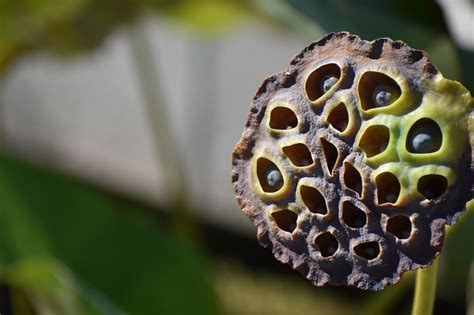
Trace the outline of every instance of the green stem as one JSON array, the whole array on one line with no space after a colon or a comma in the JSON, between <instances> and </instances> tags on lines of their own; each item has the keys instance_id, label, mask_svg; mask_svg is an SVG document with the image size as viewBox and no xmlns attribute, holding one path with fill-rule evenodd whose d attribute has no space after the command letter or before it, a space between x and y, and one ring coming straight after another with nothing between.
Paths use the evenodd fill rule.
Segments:
<instances>
[{"instance_id":1,"label":"green stem","mask_svg":"<svg viewBox=\"0 0 474 315\"><path fill-rule=\"evenodd\" d=\"M156 154L158 158L159 166L163 174L163 180L168 198L167 202L170 209L172 218L177 234L187 240L197 242L197 227L187 199L189 188L188 181L183 170L183 160L178 147L170 120L167 103L164 97L163 84L164 76L160 76L153 54L153 50L147 34L145 24L138 21L130 26L129 31L130 51L132 64L136 71L142 94Z\"/></svg>"},{"instance_id":2,"label":"green stem","mask_svg":"<svg viewBox=\"0 0 474 315\"><path fill-rule=\"evenodd\" d=\"M438 259L437 257L429 268L419 269L416 273L416 282L415 287L414 300L412 310L412 315L429 315L433 314L434 304L436 292L437 277L438 263Z\"/></svg>"},{"instance_id":3,"label":"green stem","mask_svg":"<svg viewBox=\"0 0 474 315\"><path fill-rule=\"evenodd\" d=\"M153 55L153 51L146 32L145 25L137 21L129 27L129 36L131 60L136 72L140 90L144 102L146 116L148 120L154 147L166 187L168 196L174 196L180 183L182 176L180 167L178 167L179 161L179 154L176 147L176 141L170 120L167 103L165 98L161 79ZM171 197L169 201L173 201Z\"/></svg>"}]
</instances>

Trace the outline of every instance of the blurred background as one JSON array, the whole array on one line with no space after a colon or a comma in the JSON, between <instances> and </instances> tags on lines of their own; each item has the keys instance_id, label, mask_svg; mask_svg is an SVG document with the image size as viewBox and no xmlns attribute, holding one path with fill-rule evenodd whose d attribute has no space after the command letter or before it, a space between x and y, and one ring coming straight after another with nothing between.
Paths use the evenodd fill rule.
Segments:
<instances>
[{"instance_id":1,"label":"blurred background","mask_svg":"<svg viewBox=\"0 0 474 315\"><path fill-rule=\"evenodd\" d=\"M415 274L407 272L399 284L377 293L342 287L315 287L256 243L254 227L237 206L230 182L230 152L242 133L252 95L266 76L285 69L290 58L311 42L332 31L349 31L369 40L385 36L402 40L416 48L426 50L446 77L458 80L474 92L474 0L411 1L341 0L121 0L0 0L0 314L23 314L264 314L410 314ZM450 232L441 258L435 314L474 314L474 212L472 208Z\"/></svg>"}]
</instances>

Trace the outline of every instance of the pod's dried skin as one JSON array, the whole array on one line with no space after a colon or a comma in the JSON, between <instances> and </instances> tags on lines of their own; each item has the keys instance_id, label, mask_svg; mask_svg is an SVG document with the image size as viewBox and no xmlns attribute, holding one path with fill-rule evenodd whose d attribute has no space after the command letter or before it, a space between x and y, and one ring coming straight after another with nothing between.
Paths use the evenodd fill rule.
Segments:
<instances>
[{"instance_id":1,"label":"pod's dried skin","mask_svg":"<svg viewBox=\"0 0 474 315\"><path fill-rule=\"evenodd\" d=\"M469 136L469 121L473 100L468 91L457 82L445 79L432 64L424 52L412 49L402 42L384 38L369 42L347 33L333 33L310 45L292 59L287 70L267 78L256 93L242 137L233 152L232 180L240 206L258 228L258 240L262 245L271 249L277 259L295 268L316 285L349 285L364 289L378 290L399 281L402 272L430 265L443 246L445 224L453 224L465 209L465 204L471 197L471 148Z\"/></svg>"}]
</instances>

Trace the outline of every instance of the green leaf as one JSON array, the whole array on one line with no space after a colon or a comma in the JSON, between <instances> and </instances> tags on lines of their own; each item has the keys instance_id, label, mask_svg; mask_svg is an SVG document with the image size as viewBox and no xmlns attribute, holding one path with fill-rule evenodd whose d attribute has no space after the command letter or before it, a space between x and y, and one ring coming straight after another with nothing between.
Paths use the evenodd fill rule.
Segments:
<instances>
[{"instance_id":1,"label":"green leaf","mask_svg":"<svg viewBox=\"0 0 474 315\"><path fill-rule=\"evenodd\" d=\"M0 231L0 266L8 266L25 258L45 257L52 256L61 261L76 275L86 283L106 296L120 308L132 314L216 314L216 307L207 269L200 254L194 249L176 240L169 230L156 223L154 216L146 214L144 210L106 196L60 175L35 168L26 164L0 157L0 222L4 223Z\"/></svg>"}]
</instances>

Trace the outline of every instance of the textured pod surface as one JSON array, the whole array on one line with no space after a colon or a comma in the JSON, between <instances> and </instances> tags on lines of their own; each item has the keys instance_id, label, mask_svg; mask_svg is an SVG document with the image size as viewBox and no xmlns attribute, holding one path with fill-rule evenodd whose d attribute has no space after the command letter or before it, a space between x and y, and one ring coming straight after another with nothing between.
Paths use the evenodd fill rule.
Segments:
<instances>
[{"instance_id":1,"label":"textured pod surface","mask_svg":"<svg viewBox=\"0 0 474 315\"><path fill-rule=\"evenodd\" d=\"M384 38L369 42L347 32L330 34L307 47L292 59L287 70L271 76L264 81L254 97L242 137L233 151L232 180L238 201L242 209L258 228L257 237L262 245L271 249L277 259L295 268L316 285L349 285L364 289L379 290L398 281L403 272L429 265L442 249L445 224L453 224L464 211L466 202L471 199L471 150L469 128L469 117L474 103L468 91L460 83L445 79L432 64L424 52L410 48L405 43Z\"/></svg>"}]
</instances>

